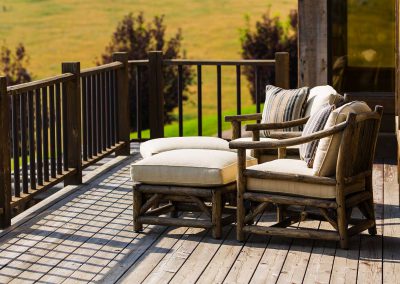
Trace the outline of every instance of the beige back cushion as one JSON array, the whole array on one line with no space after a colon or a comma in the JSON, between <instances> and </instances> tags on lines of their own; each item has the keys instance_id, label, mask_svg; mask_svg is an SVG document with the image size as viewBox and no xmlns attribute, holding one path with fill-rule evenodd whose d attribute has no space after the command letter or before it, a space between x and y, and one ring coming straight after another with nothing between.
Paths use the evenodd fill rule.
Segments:
<instances>
[{"instance_id":1,"label":"beige back cushion","mask_svg":"<svg viewBox=\"0 0 400 284\"><path fill-rule=\"evenodd\" d=\"M336 167L342 135L342 132L321 139L316 152L314 161L313 170L313 174L317 176L334 176L336 172ZM325 125L324 130L345 121L349 113L354 113L358 114L371 111L371 110L365 102L357 101L353 101L342 106L331 112L331 113Z\"/></svg>"},{"instance_id":2,"label":"beige back cushion","mask_svg":"<svg viewBox=\"0 0 400 284\"><path fill-rule=\"evenodd\" d=\"M323 86L317 86L311 89L308 97L305 110L304 117L310 116L314 114L324 107L326 104L332 105L336 104L344 98L339 94L338 94L334 88L328 85Z\"/></svg>"}]
</instances>

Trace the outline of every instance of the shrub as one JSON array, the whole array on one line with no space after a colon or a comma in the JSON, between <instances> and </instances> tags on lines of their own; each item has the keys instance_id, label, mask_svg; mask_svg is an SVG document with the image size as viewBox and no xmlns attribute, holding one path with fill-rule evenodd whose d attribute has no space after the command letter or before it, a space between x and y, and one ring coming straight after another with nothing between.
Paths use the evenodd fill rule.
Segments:
<instances>
[{"instance_id":1,"label":"shrub","mask_svg":"<svg viewBox=\"0 0 400 284\"><path fill-rule=\"evenodd\" d=\"M247 27L242 30L241 42L242 50L241 54L243 59L273 59L275 52L285 51L289 52L290 60L290 86L293 88L297 86L297 10L292 10L289 15L287 24L286 25L281 21L279 16L271 17L269 11L263 15L261 20L256 22L255 31L252 31L249 26L249 22L247 18ZM274 82L275 74L273 69L269 67L260 67L260 77L259 86L262 88L268 83ZM247 66L243 69L243 73L246 77L248 81L251 95L254 103L256 98L255 91L255 71L254 67ZM265 93L260 90L261 94Z\"/></svg>"},{"instance_id":2,"label":"shrub","mask_svg":"<svg viewBox=\"0 0 400 284\"><path fill-rule=\"evenodd\" d=\"M21 43L16 46L14 54L9 47L3 46L0 49L0 75L6 76L8 85L14 85L31 81L32 77L26 66L27 66L29 62L29 58L26 53L26 49L22 43Z\"/></svg>"},{"instance_id":3,"label":"shrub","mask_svg":"<svg viewBox=\"0 0 400 284\"><path fill-rule=\"evenodd\" d=\"M143 13L139 13L136 17L130 13L124 17L117 27L113 34L110 42L101 56L101 63L105 64L112 61L112 54L115 52L127 52L130 59L140 60L148 58L148 51L157 50L163 51L163 59L181 58L181 51L182 33L179 29L174 36L167 40L165 35L166 27L164 23L164 16L155 16L152 22L146 23ZM164 123L170 123L175 119L172 113L173 109L178 105L177 86L178 87L177 67L168 66L163 69L164 83ZM149 81L147 69L141 68L141 80L139 87L139 94L141 97L142 129L146 129L149 127L148 114L149 109L148 94ZM136 131L136 115L137 111L136 100L136 86L135 73L131 70L129 73L129 93L131 114L130 121L132 130ZM193 74L189 68L183 68L183 91L186 91L193 79ZM187 96L183 96L183 100L187 100Z\"/></svg>"}]
</instances>

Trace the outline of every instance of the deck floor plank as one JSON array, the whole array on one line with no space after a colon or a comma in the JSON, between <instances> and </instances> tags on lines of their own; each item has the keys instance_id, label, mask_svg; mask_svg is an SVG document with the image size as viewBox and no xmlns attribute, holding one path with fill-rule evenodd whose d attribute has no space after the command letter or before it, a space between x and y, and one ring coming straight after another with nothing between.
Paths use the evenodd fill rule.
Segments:
<instances>
[{"instance_id":1,"label":"deck floor plank","mask_svg":"<svg viewBox=\"0 0 400 284\"><path fill-rule=\"evenodd\" d=\"M277 283L302 283L305 275L313 246L316 241L308 239L295 239L291 247L290 248L277 281ZM320 221L307 221L300 223L299 227L305 228L316 229L320 227Z\"/></svg>"},{"instance_id":2,"label":"deck floor plank","mask_svg":"<svg viewBox=\"0 0 400 284\"><path fill-rule=\"evenodd\" d=\"M350 239L350 250L342 250L335 242L305 240L249 235L244 243L236 242L236 231L234 225L223 228L223 237L219 240L212 239L210 230L191 228L176 228L150 225L144 226L144 231L138 234L132 231L132 183L129 176L129 165L138 155L113 166L114 168L98 176L63 199L58 199L10 230L0 235L0 283L7 283L113 283L117 282L130 283L298 283L400 283L400 206L396 167L391 161L378 161L374 166L374 198L376 209L378 236L370 236L365 232ZM302 227L332 229L328 223L308 222L300 223ZM269 212L261 216L257 223L267 225L276 214ZM197 218L198 214L189 214L191 218Z\"/></svg>"},{"instance_id":3,"label":"deck floor plank","mask_svg":"<svg viewBox=\"0 0 400 284\"><path fill-rule=\"evenodd\" d=\"M174 246L171 250L153 270L151 274L146 277L144 283L168 283L176 273L184 264L188 258L191 254L196 248L202 240L207 232L203 229L197 228L190 228L186 233ZM135 275L133 272L131 275L133 279L135 279ZM135 283L133 282L129 281L125 283Z\"/></svg>"},{"instance_id":4,"label":"deck floor plank","mask_svg":"<svg viewBox=\"0 0 400 284\"><path fill-rule=\"evenodd\" d=\"M382 281L382 230L384 203L384 182L385 174L383 161L381 164L375 164L374 169L377 174L373 177L373 182L375 210L377 230L377 235L372 237L368 233L368 231L362 233L361 238L358 273L357 280L361 283L378 283Z\"/></svg>"},{"instance_id":5,"label":"deck floor plank","mask_svg":"<svg viewBox=\"0 0 400 284\"><path fill-rule=\"evenodd\" d=\"M246 244L241 251L236 260L225 279L224 282L229 283L249 283L262 257L268 243L271 238L267 236L251 234ZM276 217L275 214L263 214L257 224L261 226L268 226L274 223Z\"/></svg>"},{"instance_id":6,"label":"deck floor plank","mask_svg":"<svg viewBox=\"0 0 400 284\"><path fill-rule=\"evenodd\" d=\"M397 167L394 165L385 165L384 170L385 173L384 178L384 198L385 204L384 209L383 232L383 271L382 273L384 277L383 279L385 283L400 283L400 243L398 239L400 235L400 206L399 193L396 189L398 188L397 177Z\"/></svg>"},{"instance_id":7,"label":"deck floor plank","mask_svg":"<svg viewBox=\"0 0 400 284\"><path fill-rule=\"evenodd\" d=\"M172 257L175 250L191 235L191 231L196 230L195 228L179 227L177 228L170 228L167 233L163 235L149 248L147 250L126 272L121 281L123 283L140 283L146 280L146 279L159 265L163 266L163 261L167 255L167 260Z\"/></svg>"},{"instance_id":8,"label":"deck floor plank","mask_svg":"<svg viewBox=\"0 0 400 284\"><path fill-rule=\"evenodd\" d=\"M316 241L314 244L309 261L303 283L329 283L335 254L336 250L336 245L334 242L324 241ZM321 222L320 228L326 230L333 230L333 227L329 223L325 222Z\"/></svg>"},{"instance_id":9,"label":"deck floor plank","mask_svg":"<svg viewBox=\"0 0 400 284\"><path fill-rule=\"evenodd\" d=\"M170 282L172 284L195 283L200 276L211 260L215 255L222 244L233 230L235 229L234 226L225 226L222 230L222 238L219 240L214 239L211 234L210 229L207 234L191 254L185 262L183 266L177 271L173 277Z\"/></svg>"}]
</instances>

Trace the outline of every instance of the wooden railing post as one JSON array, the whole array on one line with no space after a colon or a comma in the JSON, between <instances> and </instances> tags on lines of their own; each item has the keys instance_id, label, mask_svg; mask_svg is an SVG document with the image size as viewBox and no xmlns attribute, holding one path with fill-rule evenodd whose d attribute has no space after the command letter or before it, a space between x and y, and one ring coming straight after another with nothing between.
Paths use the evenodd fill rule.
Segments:
<instances>
[{"instance_id":1,"label":"wooden railing post","mask_svg":"<svg viewBox=\"0 0 400 284\"><path fill-rule=\"evenodd\" d=\"M117 61L122 62L124 66L116 70L116 83L118 92L117 95L117 112L118 120L117 118L118 138L118 142L124 142L124 146L120 148L116 151L116 155L130 155L130 116L129 89L128 66L128 54L125 52L117 52L113 54L113 61Z\"/></svg>"},{"instance_id":2,"label":"wooden railing post","mask_svg":"<svg viewBox=\"0 0 400 284\"><path fill-rule=\"evenodd\" d=\"M81 133L82 129L81 124L81 101L80 78L80 62L64 62L62 65L62 73L71 73L75 75L73 80L64 83L63 96L67 96L64 102L66 102L66 117L62 117L68 122L66 124L67 128L65 132L67 134L66 141L67 142L63 149L67 151L67 158L68 168L76 169L76 173L66 178L63 185L76 185L82 183L82 148Z\"/></svg>"},{"instance_id":3,"label":"wooden railing post","mask_svg":"<svg viewBox=\"0 0 400 284\"><path fill-rule=\"evenodd\" d=\"M162 75L163 56L162 51L150 51L149 54L149 116L150 134L150 138L160 138L164 137L164 108L163 85L163 73Z\"/></svg>"},{"instance_id":4,"label":"wooden railing post","mask_svg":"<svg viewBox=\"0 0 400 284\"><path fill-rule=\"evenodd\" d=\"M275 53L275 85L282 88L287 89L291 88L290 87L290 77L289 70L290 72L289 59L289 53L285 52L279 52Z\"/></svg>"},{"instance_id":5,"label":"wooden railing post","mask_svg":"<svg viewBox=\"0 0 400 284\"><path fill-rule=\"evenodd\" d=\"M0 207L2 208L2 212L0 216L0 225L2 229L11 225L11 182L11 147L10 143L11 139L10 128L10 115L11 109L10 102L10 98L7 93L7 81L6 77L0 77L0 148Z\"/></svg>"}]
</instances>

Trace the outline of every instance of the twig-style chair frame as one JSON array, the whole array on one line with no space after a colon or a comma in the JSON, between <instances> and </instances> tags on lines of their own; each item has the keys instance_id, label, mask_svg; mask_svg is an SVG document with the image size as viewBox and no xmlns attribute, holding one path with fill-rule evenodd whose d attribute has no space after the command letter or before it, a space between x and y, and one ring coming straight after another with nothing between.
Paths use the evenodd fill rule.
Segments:
<instances>
[{"instance_id":1,"label":"twig-style chair frame","mask_svg":"<svg viewBox=\"0 0 400 284\"><path fill-rule=\"evenodd\" d=\"M341 248L348 249L349 237L368 229L371 235L376 235L376 226L373 199L372 176L372 168L377 138L383 110L382 106L376 106L375 111L359 114L350 113L346 121L324 130L302 137L291 138L273 142L235 141L230 142L230 147L238 150L237 210L237 239L243 242L245 233L251 233L300 238L308 238L340 241ZM298 174L265 172L246 169L246 149L276 149L305 143L333 135L342 132L342 136L336 168L336 177L303 176ZM313 198L309 197L251 191L246 189L246 177L261 179L270 179L336 186L336 199ZM277 223L269 227L252 225L247 225L256 215L261 214L268 203L276 204L278 211ZM316 229L290 229L286 227L306 219L314 219L329 222L336 231ZM346 196L344 191L345 187L358 182L365 178L365 189ZM319 211L310 213L305 210L296 215L289 207L293 205L315 208ZM350 218L354 207L359 208L365 219L354 219ZM246 214L245 203L249 201L256 204L255 208Z\"/></svg>"}]
</instances>

